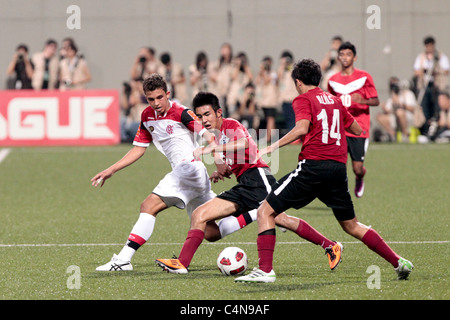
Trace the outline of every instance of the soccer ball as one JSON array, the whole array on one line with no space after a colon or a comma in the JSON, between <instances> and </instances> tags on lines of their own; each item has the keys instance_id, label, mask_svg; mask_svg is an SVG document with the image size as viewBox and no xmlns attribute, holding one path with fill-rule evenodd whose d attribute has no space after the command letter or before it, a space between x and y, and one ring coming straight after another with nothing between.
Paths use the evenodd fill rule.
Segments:
<instances>
[{"instance_id":1,"label":"soccer ball","mask_svg":"<svg viewBox=\"0 0 450 320\"><path fill-rule=\"evenodd\" d=\"M229 276L239 275L243 274L246 270L248 266L248 259L246 253L241 249L237 247L227 247L220 253L217 259L217 265L219 269L224 275Z\"/></svg>"}]
</instances>

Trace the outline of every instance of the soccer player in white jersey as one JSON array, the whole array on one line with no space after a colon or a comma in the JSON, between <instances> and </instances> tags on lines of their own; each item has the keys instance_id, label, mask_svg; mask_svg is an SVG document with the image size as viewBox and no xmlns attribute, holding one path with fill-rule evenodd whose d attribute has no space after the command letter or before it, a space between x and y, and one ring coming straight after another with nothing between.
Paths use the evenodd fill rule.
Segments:
<instances>
[{"instance_id":1,"label":"soccer player in white jersey","mask_svg":"<svg viewBox=\"0 0 450 320\"><path fill-rule=\"evenodd\" d=\"M193 152L198 146L195 139L194 132L214 144L214 136L203 127L194 113L184 106L169 100L170 91L168 92L166 83L160 75L153 74L143 82L144 92L150 106L143 111L141 117L141 124L137 132L133 143L134 147L121 159L108 168L95 175L91 180L94 187L101 186L118 171L132 164L143 156L151 142L166 156L172 167L172 171L165 176L146 199L141 203L139 218L130 233L128 240L118 255L114 254L111 261L97 268L96 271L127 271L132 270L131 260L136 251L149 239L153 232L157 214L169 207L174 206L181 209L186 208L189 217L195 208L216 196L212 191L207 171L203 163L194 159ZM215 241L241 228L238 223L223 223L229 227L225 233L221 231L215 221L208 222L205 238L210 241ZM231 175L227 165L215 162L221 178ZM234 216L228 219L236 219Z\"/></svg>"}]
</instances>

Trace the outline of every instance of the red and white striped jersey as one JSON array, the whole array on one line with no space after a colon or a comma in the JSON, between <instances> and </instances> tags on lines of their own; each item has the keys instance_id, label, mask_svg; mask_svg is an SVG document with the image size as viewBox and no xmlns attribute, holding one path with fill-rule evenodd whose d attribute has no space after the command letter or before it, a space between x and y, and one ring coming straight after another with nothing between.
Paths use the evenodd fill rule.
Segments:
<instances>
[{"instance_id":1,"label":"red and white striped jersey","mask_svg":"<svg viewBox=\"0 0 450 320\"><path fill-rule=\"evenodd\" d=\"M353 74L344 76L339 72L329 78L328 87L328 91L341 99L342 103L356 120L363 130L361 136L356 136L346 131L346 135L352 137L368 138L370 134L370 106L352 102L351 94L358 93L365 99L375 98L378 96L373 79L369 73L363 70L357 69L355 67Z\"/></svg>"},{"instance_id":2,"label":"red and white striped jersey","mask_svg":"<svg viewBox=\"0 0 450 320\"><path fill-rule=\"evenodd\" d=\"M194 132L196 132L201 136L206 130L200 122L194 112L183 105L170 101L171 106L167 112L162 116L158 115L149 105L141 114L141 124L136 134L133 144L134 146L148 147L152 142L158 150L166 156L173 168L180 162L184 160L190 161L193 160L193 151L199 146L195 139Z\"/></svg>"}]
</instances>

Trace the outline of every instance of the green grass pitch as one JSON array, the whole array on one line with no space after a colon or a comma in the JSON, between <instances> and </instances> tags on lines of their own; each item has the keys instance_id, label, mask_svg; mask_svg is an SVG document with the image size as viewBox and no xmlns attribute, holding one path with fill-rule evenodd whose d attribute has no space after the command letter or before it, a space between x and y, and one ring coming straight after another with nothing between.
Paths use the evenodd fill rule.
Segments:
<instances>
[{"instance_id":1,"label":"green grass pitch","mask_svg":"<svg viewBox=\"0 0 450 320\"><path fill-rule=\"evenodd\" d=\"M306 242L292 233L282 233L278 229L274 265L278 280L273 284L250 285L234 283L233 278L221 275L216 266L217 254L227 246L240 246L249 255L249 268L257 267L256 222L216 243L204 242L194 257L188 275L174 275L163 272L154 263L155 258L168 258L179 253L189 227L186 211L172 208L159 214L153 235L134 257L132 272L101 273L94 270L97 266L105 263L122 248L139 214L139 205L170 169L169 162L152 146L140 161L118 173L100 189L91 187L90 178L123 156L132 146L91 147L11 148L11 152L0 164L0 252L2 260L0 271L0 299L5 300L93 300L124 299L169 300L302 300L306 299L373 300L449 300L447 267L449 263L450 149L448 145L429 145L371 144L366 159L366 190L363 199L353 199L359 221L374 227L396 252L413 262L416 267L408 281L398 281L391 265L341 230L330 210L317 200L299 211L290 209L287 213L303 218L329 238L344 243L343 261L335 271L330 271L324 251L319 247ZM278 179L296 167L299 146L289 146L280 150ZM216 193L226 190L236 183L234 178L212 186ZM349 186L353 197L354 175L349 170ZM376 287L375 274L380 281ZM71 265L78 269L72 273Z\"/></svg>"}]
</instances>

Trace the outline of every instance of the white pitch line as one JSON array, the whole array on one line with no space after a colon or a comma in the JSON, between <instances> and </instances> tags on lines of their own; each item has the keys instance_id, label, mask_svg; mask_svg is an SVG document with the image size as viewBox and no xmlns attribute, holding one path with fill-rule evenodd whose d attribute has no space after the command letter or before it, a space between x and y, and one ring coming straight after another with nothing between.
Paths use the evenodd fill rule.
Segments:
<instances>
[{"instance_id":1,"label":"white pitch line","mask_svg":"<svg viewBox=\"0 0 450 320\"><path fill-rule=\"evenodd\" d=\"M0 244L0 248L17 247L75 247L98 246L123 246L123 243L88 243L82 244L83 243L79 244ZM449 244L450 241L387 241L388 244ZM256 242L217 242L211 243L205 242L204 245L256 245ZM183 243L148 243L145 245L156 246L162 246L183 245ZM309 242L303 241L298 242L277 242L277 245L290 245L295 244L297 245L310 244ZM363 244L359 241L351 241L349 242L340 242L346 244Z\"/></svg>"},{"instance_id":2,"label":"white pitch line","mask_svg":"<svg viewBox=\"0 0 450 320\"><path fill-rule=\"evenodd\" d=\"M12 149L7 148L5 149L0 150L0 163L10 154L11 150Z\"/></svg>"}]
</instances>

